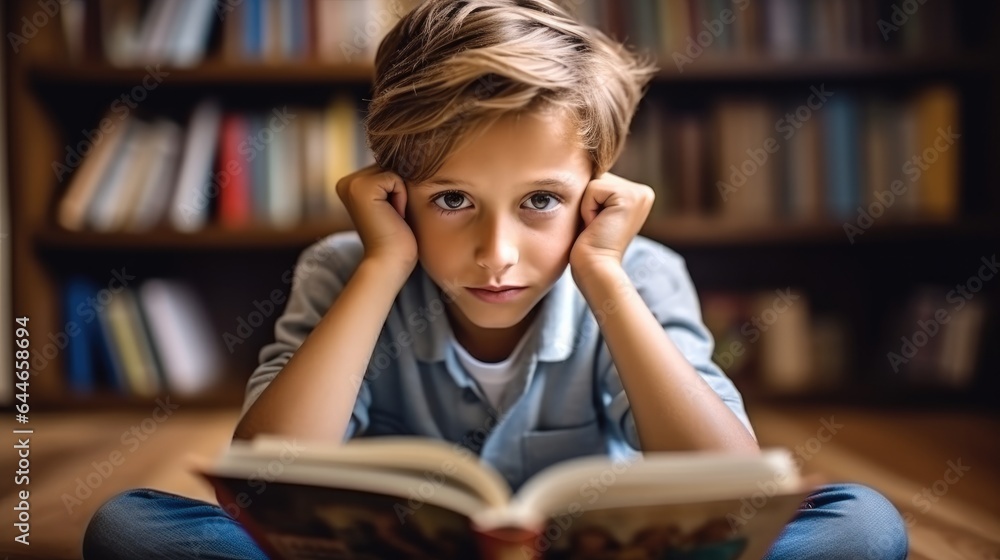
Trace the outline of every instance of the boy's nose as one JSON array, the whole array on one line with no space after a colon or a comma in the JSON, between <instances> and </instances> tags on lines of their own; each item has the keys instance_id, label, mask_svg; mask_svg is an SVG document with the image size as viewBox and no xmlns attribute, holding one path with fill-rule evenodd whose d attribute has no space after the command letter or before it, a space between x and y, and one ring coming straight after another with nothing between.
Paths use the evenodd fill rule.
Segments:
<instances>
[{"instance_id":1,"label":"boy's nose","mask_svg":"<svg viewBox=\"0 0 1000 560\"><path fill-rule=\"evenodd\" d=\"M512 266L518 262L519 254L516 242L516 235L510 226L504 224L503 219L493 218L485 221L481 228L478 236L479 240L476 252L476 261L479 266L486 269L498 277Z\"/></svg>"}]
</instances>

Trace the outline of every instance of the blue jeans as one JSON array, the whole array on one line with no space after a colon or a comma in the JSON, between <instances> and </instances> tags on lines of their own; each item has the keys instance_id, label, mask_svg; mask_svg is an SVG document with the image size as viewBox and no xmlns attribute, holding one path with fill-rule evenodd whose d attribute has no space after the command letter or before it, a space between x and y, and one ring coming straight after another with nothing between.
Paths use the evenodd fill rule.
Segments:
<instances>
[{"instance_id":1,"label":"blue jeans","mask_svg":"<svg viewBox=\"0 0 1000 560\"><path fill-rule=\"evenodd\" d=\"M84 560L183 559L268 559L249 535L223 508L206 502L150 489L135 489L122 492L102 504L88 524L83 541ZM852 483L839 483L822 486L811 494L765 556L766 560L788 559L859 560L903 560L909 551L906 528L899 512L885 497L870 487Z\"/></svg>"}]
</instances>

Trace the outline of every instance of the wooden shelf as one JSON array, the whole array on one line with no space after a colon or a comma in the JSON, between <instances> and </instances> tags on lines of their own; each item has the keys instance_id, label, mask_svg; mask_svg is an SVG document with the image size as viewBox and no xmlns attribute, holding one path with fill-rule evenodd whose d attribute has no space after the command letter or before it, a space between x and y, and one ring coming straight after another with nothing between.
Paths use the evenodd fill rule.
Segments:
<instances>
[{"instance_id":1,"label":"wooden shelf","mask_svg":"<svg viewBox=\"0 0 1000 560\"><path fill-rule=\"evenodd\" d=\"M56 229L39 232L35 235L36 247L46 252L83 249L97 251L135 250L152 251L176 251L289 250L301 249L333 233L353 229L349 223L334 222L305 225L286 230L276 230L272 228L256 227L241 229L230 229L214 226L192 233L166 229L137 233L80 232Z\"/></svg>"},{"instance_id":2,"label":"wooden shelf","mask_svg":"<svg viewBox=\"0 0 1000 560\"><path fill-rule=\"evenodd\" d=\"M164 65L149 65L170 74L164 77L162 85L254 85L265 84L288 85L319 85L345 83L365 84L371 82L374 76L374 66L367 64L330 64L308 63L280 64L238 64L214 62L207 62L195 67L175 68ZM59 62L34 65L28 68L29 78L38 85L57 87L69 85L76 86L133 86L140 83L150 72L145 66L132 68L121 68L102 63L69 64Z\"/></svg>"},{"instance_id":3,"label":"wooden shelf","mask_svg":"<svg viewBox=\"0 0 1000 560\"><path fill-rule=\"evenodd\" d=\"M649 223L641 230L641 234L671 246L693 246L711 247L738 246L742 247L757 246L850 244L842 223L828 222L785 222L765 223L680 217L675 219L665 218ZM935 239L998 238L997 228L981 223L965 223L922 221L878 222L855 240L856 244L883 242L915 243L930 237Z\"/></svg>"},{"instance_id":4,"label":"wooden shelf","mask_svg":"<svg viewBox=\"0 0 1000 560\"><path fill-rule=\"evenodd\" d=\"M166 229L137 233L80 232L57 229L39 231L35 236L35 244L43 253L82 249L96 251L178 251L291 250L300 249L332 233L354 229L350 223L335 222L328 224L312 224L284 230L261 227L242 229L229 229L213 226L197 232L189 233ZM742 222L705 218L661 218L644 226L640 234L672 246L701 247L728 247L841 244L850 245L841 223L794 222L762 223ZM987 223L914 221L878 223L856 239L857 244L882 242L917 243L927 239L1000 239L1000 231Z\"/></svg>"},{"instance_id":5,"label":"wooden shelf","mask_svg":"<svg viewBox=\"0 0 1000 560\"><path fill-rule=\"evenodd\" d=\"M953 76L983 72L987 70L986 63L976 56L895 56L875 53L861 56L855 54L839 57L819 57L811 56L783 59L763 56L719 57L702 56L678 69L670 57L660 57L661 72L652 81L661 83L694 82L796 81L814 79L874 79L883 80L888 77L918 77Z\"/></svg>"},{"instance_id":6,"label":"wooden shelf","mask_svg":"<svg viewBox=\"0 0 1000 560\"><path fill-rule=\"evenodd\" d=\"M203 393L192 395L183 395L164 393L158 396L143 396L118 393L111 389L103 388L87 394L68 393L43 399L33 395L30 402L32 411L81 410L147 408L159 405L157 399L163 400L169 394L169 402L187 408L239 408L242 404L245 393L245 382L239 383L232 381L236 375L226 377L227 381Z\"/></svg>"},{"instance_id":7,"label":"wooden shelf","mask_svg":"<svg viewBox=\"0 0 1000 560\"><path fill-rule=\"evenodd\" d=\"M819 78L838 79L883 79L891 77L953 76L987 71L986 63L978 56L916 57L873 54L867 56L821 57L806 57L783 59L758 56L734 57L700 57L678 69L670 57L660 57L660 71L653 79L653 83L668 83L710 81L794 81ZM170 74L164 80L164 85L229 86L275 84L291 86L306 85L370 84L374 76L374 67L370 64L336 64L316 62L263 63L236 63L209 61L195 67L177 68L159 64L161 70ZM146 67L120 68L100 62L77 63L55 62L33 64L28 69L29 78L35 83L45 87L82 87L125 86L138 84L149 72Z\"/></svg>"}]
</instances>

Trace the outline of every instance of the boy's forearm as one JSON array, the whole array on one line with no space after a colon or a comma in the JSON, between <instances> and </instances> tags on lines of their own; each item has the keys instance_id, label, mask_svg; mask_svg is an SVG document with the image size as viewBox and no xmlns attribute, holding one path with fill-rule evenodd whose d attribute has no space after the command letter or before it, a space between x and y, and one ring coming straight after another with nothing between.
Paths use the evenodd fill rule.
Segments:
<instances>
[{"instance_id":1,"label":"boy's forearm","mask_svg":"<svg viewBox=\"0 0 1000 560\"><path fill-rule=\"evenodd\" d=\"M678 350L640 296L622 269L612 268L586 275L579 287L595 313L604 318L600 327L629 401L643 451L729 450L734 451L759 452L759 447L747 429Z\"/></svg>"},{"instance_id":2,"label":"boy's forearm","mask_svg":"<svg viewBox=\"0 0 1000 560\"><path fill-rule=\"evenodd\" d=\"M258 434L265 433L338 442L344 437L366 369L393 301L407 279L405 268L370 260L362 261L336 300L283 368L274 378L247 411L235 429L234 439L249 439Z\"/></svg>"}]
</instances>

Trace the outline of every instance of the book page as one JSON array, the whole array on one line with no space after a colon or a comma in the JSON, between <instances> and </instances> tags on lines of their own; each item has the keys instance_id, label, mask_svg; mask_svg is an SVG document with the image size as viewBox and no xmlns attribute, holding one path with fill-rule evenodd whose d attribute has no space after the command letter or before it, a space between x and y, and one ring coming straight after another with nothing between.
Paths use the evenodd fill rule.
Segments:
<instances>
[{"instance_id":1,"label":"book page","mask_svg":"<svg viewBox=\"0 0 1000 560\"><path fill-rule=\"evenodd\" d=\"M581 511L598 508L631 507L717 500L752 495L761 483L771 486L777 494L798 492L803 486L789 450L771 447L756 455L740 455L724 452L678 452L648 453L621 460L615 460L605 456L584 457L563 462L546 468L527 481L512 499L509 507L484 510L473 518L475 526L483 531L509 526L537 528L553 516L571 506Z\"/></svg>"},{"instance_id":2,"label":"book page","mask_svg":"<svg viewBox=\"0 0 1000 560\"><path fill-rule=\"evenodd\" d=\"M629 459L616 461L606 457L584 457L554 465L538 473L523 486L512 500L512 509L545 517L572 503L587 504L599 497L604 508L622 505L645 505L718 499L748 495L758 490L758 484L768 483L779 493L799 491L801 483L794 460L786 448L763 449L759 455L737 455L725 452L677 452L649 453Z\"/></svg>"},{"instance_id":3,"label":"book page","mask_svg":"<svg viewBox=\"0 0 1000 560\"><path fill-rule=\"evenodd\" d=\"M461 486L491 507L503 507L509 502L511 494L506 482L491 466L482 463L471 452L463 453L448 443L427 438L394 436L372 438L356 438L345 444L330 444L322 442L306 441L296 445L294 463L299 464L323 464L328 466L345 465L363 466L369 469L405 473L421 480L446 478L449 484ZM291 443L285 436L261 435L248 442L234 441L223 460L245 457L279 457L288 450Z\"/></svg>"},{"instance_id":4,"label":"book page","mask_svg":"<svg viewBox=\"0 0 1000 560\"><path fill-rule=\"evenodd\" d=\"M429 479L415 478L410 473L372 469L361 466L338 465L334 469L327 465L298 463L299 464L282 465L257 458L245 458L240 465L220 464L199 473L203 476L245 481L250 486L254 488L254 494L261 494L273 483L297 484L317 488L335 488L386 496L399 502L414 501L433 504L467 516L483 509L484 505L479 497L460 486L449 485L447 478Z\"/></svg>"}]
</instances>

